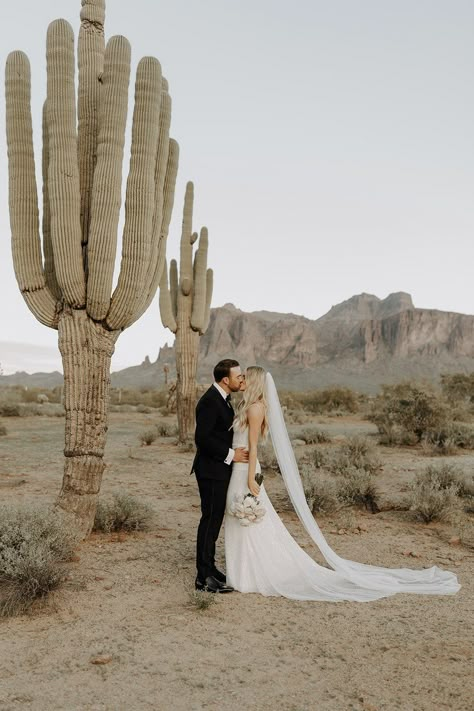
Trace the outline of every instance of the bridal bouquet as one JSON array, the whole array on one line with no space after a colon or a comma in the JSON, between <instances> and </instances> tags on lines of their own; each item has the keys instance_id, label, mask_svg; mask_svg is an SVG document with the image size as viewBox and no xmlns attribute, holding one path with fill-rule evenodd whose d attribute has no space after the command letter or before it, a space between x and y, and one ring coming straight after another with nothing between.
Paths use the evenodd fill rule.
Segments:
<instances>
[{"instance_id":1,"label":"bridal bouquet","mask_svg":"<svg viewBox=\"0 0 474 711\"><path fill-rule=\"evenodd\" d=\"M261 522L266 512L266 510L258 498L249 493L242 497L236 495L233 502L230 507L229 512L239 520L240 525L244 526L248 526L253 523L257 523Z\"/></svg>"}]
</instances>

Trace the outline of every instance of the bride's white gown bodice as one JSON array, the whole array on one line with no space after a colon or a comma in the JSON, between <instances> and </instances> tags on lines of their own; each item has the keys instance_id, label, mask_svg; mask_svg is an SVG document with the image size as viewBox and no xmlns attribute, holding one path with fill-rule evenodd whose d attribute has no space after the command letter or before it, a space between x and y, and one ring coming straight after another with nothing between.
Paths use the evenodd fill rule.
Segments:
<instances>
[{"instance_id":1,"label":"bride's white gown bodice","mask_svg":"<svg viewBox=\"0 0 474 711\"><path fill-rule=\"evenodd\" d=\"M269 596L281 596L302 600L338 601L343 600L370 601L399 592L439 593L456 591L459 587L453 574L435 567L419 570L378 568L341 560L330 548L322 535L318 544L326 559L329 552L337 562L334 570L316 563L295 541L274 509L262 484L259 497L266 509L266 514L260 523L242 527L237 519L227 512L236 495L243 498L249 491L247 483L248 464L234 463L227 496L227 509L225 517L225 545L227 582L240 592L254 592ZM248 447L248 428L242 430L234 428L233 447ZM257 463L257 473L261 469Z\"/></svg>"}]
</instances>

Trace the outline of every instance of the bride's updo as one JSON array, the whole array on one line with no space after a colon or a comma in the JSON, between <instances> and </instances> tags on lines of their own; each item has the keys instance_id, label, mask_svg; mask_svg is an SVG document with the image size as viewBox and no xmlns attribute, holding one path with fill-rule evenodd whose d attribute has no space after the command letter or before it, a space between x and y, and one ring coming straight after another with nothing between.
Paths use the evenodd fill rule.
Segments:
<instances>
[{"instance_id":1,"label":"bride's updo","mask_svg":"<svg viewBox=\"0 0 474 711\"><path fill-rule=\"evenodd\" d=\"M248 411L251 405L258 403L262 404L264 411L264 417L261 430L262 437L266 437L268 432L267 411L267 403L265 393L265 380L266 372L261 366L250 366L245 370L246 382L246 389L242 394L242 398L237 408L237 412L234 423L241 429L245 429L248 423Z\"/></svg>"}]
</instances>

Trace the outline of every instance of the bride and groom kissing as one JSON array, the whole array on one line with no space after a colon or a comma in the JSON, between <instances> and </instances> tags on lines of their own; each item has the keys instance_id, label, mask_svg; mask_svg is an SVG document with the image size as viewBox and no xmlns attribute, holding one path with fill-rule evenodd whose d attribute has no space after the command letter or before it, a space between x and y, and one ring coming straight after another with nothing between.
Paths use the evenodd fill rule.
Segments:
<instances>
[{"instance_id":1,"label":"bride and groom kissing","mask_svg":"<svg viewBox=\"0 0 474 711\"><path fill-rule=\"evenodd\" d=\"M195 441L197 450L192 469L196 476L201 500L201 515L197 535L197 566L196 589L213 593L226 593L234 591L315 601L370 601L402 592L425 594L454 594L460 587L455 575L436 566L425 569L392 569L363 564L341 558L330 547L309 509L273 377L259 366L249 366L243 374L237 360L227 359L219 362L214 369L214 382L197 403ZM282 478L293 506L301 522L325 560L325 565L319 564L303 550L289 532L272 505L263 483L259 485L261 470L257 455L257 445L270 433ZM224 521L226 574L216 567L215 557L216 543ZM231 394L241 392L242 396L235 413L231 401Z\"/></svg>"}]
</instances>

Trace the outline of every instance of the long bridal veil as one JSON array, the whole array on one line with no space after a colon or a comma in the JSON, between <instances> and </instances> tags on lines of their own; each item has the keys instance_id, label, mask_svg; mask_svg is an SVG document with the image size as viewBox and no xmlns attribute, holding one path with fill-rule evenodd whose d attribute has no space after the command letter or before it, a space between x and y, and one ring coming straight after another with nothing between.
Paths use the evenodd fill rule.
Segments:
<instances>
[{"instance_id":1,"label":"long bridal veil","mask_svg":"<svg viewBox=\"0 0 474 711\"><path fill-rule=\"evenodd\" d=\"M340 593L350 592L351 599L358 599L353 585L361 588L361 600L367 599L363 591L381 592L381 596L404 592L426 594L454 594L461 588L454 573L442 570L435 566L428 569L392 569L363 564L343 559L334 552L326 541L307 504L297 464L288 434L275 384L271 374L266 374L266 394L268 405L268 418L271 438L284 483L294 508L304 527L332 569L340 575Z\"/></svg>"}]
</instances>

